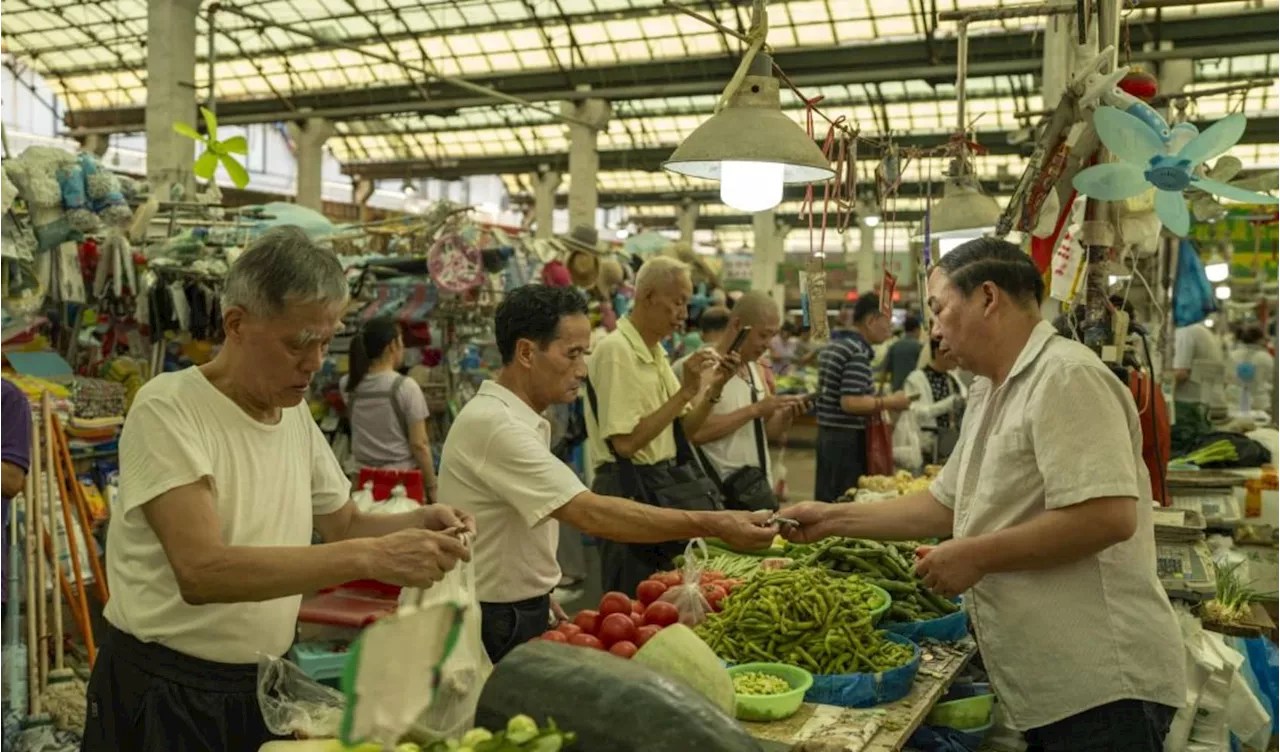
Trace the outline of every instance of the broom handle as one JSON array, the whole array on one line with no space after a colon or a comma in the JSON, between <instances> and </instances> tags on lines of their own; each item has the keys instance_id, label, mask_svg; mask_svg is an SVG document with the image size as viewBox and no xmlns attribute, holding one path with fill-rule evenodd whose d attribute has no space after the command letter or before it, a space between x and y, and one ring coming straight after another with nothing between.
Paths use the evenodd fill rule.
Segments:
<instances>
[{"instance_id":1,"label":"broom handle","mask_svg":"<svg viewBox=\"0 0 1280 752\"><path fill-rule=\"evenodd\" d=\"M49 515L47 528L53 543L52 563L55 579L62 578L60 554L60 540L56 513L56 509L61 503L62 495L59 486L58 473L54 461L53 446L54 440L51 427L52 404L47 390L42 395L41 405L42 415L42 427L45 435L44 448L44 456L47 497L47 510ZM52 597L54 653L54 669L59 670L65 667L64 645L63 604L61 596L54 587ZM69 529L67 539L71 538Z\"/></svg>"},{"instance_id":2,"label":"broom handle","mask_svg":"<svg viewBox=\"0 0 1280 752\"><path fill-rule=\"evenodd\" d=\"M92 634L90 621L87 611L79 607L76 603L71 585L65 574L59 572L58 577L59 588L64 598L70 606L77 628L85 642L87 651L90 657L89 664L91 668L96 656L96 650ZM51 537L46 533L43 540L45 555L51 557L53 556Z\"/></svg>"},{"instance_id":3,"label":"broom handle","mask_svg":"<svg viewBox=\"0 0 1280 752\"><path fill-rule=\"evenodd\" d=\"M34 473L28 472L25 479L23 523L23 532L26 620L27 650L27 664L29 709L30 715L37 715L41 712L40 704L38 662L35 654L38 645L35 566L37 555L36 537L32 528L34 501ZM10 604L12 608L17 608L17 604Z\"/></svg>"},{"instance_id":4,"label":"broom handle","mask_svg":"<svg viewBox=\"0 0 1280 752\"><path fill-rule=\"evenodd\" d=\"M48 669L48 608L46 586L48 576L45 557L35 556L37 593L36 604L39 634L37 642L32 648L35 653L33 657L38 667L38 681L33 690L33 694L39 696L47 685ZM34 479L33 488L33 504L30 510L35 540L39 541L43 538L45 514L44 510L45 480L43 476L42 461L41 431L39 422L33 420L33 442L31 466Z\"/></svg>"},{"instance_id":5,"label":"broom handle","mask_svg":"<svg viewBox=\"0 0 1280 752\"><path fill-rule=\"evenodd\" d=\"M101 604L105 606L109 597L109 593L105 574L102 567L99 549L91 531L90 516L88 512L88 504L83 487L78 482L66 437L56 413L53 417L54 432L62 464L66 472L68 485L71 491L69 497L74 504L86 547L86 552L94 578L94 589Z\"/></svg>"},{"instance_id":6,"label":"broom handle","mask_svg":"<svg viewBox=\"0 0 1280 752\"><path fill-rule=\"evenodd\" d=\"M78 604L88 613L88 596L84 589L84 575L79 567L79 547L76 543L76 527L72 522L72 516L67 508L64 494L59 494L58 498L63 514L63 523L67 528L67 549L70 553L70 569L76 578L76 595L79 599ZM45 425L49 427L49 442L54 441L54 410L46 390L44 402L41 406L45 413ZM50 499L49 515L54 514L54 500ZM54 553L58 552L58 536L54 536ZM61 575L61 561L55 565ZM64 483L75 479L62 477ZM52 460L52 444L48 455ZM61 473L55 472L54 477L61 476ZM90 656L94 649L90 646Z\"/></svg>"}]
</instances>

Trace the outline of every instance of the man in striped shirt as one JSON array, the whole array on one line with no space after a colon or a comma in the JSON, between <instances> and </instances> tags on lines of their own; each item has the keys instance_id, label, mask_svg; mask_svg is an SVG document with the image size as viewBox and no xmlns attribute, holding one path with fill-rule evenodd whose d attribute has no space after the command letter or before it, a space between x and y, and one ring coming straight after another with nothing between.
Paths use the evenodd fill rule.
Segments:
<instances>
[{"instance_id":1,"label":"man in striped shirt","mask_svg":"<svg viewBox=\"0 0 1280 752\"><path fill-rule=\"evenodd\" d=\"M818 424L817 461L815 496L822 501L834 501L848 489L856 485L866 468L868 416L883 410L905 410L911 405L906 395L900 392L884 397L876 396L872 365L874 345L882 344L890 334L891 320L881 313L879 297L873 293L864 293L855 304L853 328L848 337L830 342L819 355L820 378L816 404Z\"/></svg>"}]
</instances>

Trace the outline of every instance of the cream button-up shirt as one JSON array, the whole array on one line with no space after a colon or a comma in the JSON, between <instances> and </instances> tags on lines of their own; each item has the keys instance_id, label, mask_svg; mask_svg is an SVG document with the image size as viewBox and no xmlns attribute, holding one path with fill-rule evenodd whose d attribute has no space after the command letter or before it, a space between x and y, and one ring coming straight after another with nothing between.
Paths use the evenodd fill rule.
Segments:
<instances>
[{"instance_id":1,"label":"cream button-up shirt","mask_svg":"<svg viewBox=\"0 0 1280 752\"><path fill-rule=\"evenodd\" d=\"M1138 528L1132 538L1070 564L1052 569L988 574L964 598L995 691L1017 730L1037 728L1113 701L1135 698L1180 708L1185 698L1184 651L1174 612L1157 578L1150 484L1142 457L1142 438L1137 409L1128 390L1086 346L1058 336L1051 325L1042 321L1034 330L1005 382L997 388L985 377L974 381L958 447L930 489L935 498L954 511L953 535L957 538L978 536L1016 526L1046 512L1102 497L1134 498L1138 508Z\"/></svg>"}]
</instances>

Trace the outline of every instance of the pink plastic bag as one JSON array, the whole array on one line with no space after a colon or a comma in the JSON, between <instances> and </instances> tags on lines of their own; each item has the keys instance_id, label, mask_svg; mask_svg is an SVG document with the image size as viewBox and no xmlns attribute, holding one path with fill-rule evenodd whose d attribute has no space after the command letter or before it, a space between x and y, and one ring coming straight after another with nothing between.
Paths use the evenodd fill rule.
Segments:
<instances>
[{"instance_id":1,"label":"pink plastic bag","mask_svg":"<svg viewBox=\"0 0 1280 752\"><path fill-rule=\"evenodd\" d=\"M685 550L682 571L682 584L669 588L658 600L670 603L676 606L679 616L679 623L692 627L700 625L713 610L701 590L701 579L705 561L710 557L705 542L699 537L690 541Z\"/></svg>"}]
</instances>

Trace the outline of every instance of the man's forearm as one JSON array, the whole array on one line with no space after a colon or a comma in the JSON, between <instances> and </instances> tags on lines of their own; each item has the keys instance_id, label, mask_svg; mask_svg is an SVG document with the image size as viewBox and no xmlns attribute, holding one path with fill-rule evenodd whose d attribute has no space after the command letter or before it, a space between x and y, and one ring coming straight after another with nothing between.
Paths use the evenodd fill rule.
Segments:
<instances>
[{"instance_id":1,"label":"man's forearm","mask_svg":"<svg viewBox=\"0 0 1280 752\"><path fill-rule=\"evenodd\" d=\"M1136 526L1136 499L1105 498L1092 500L1061 509L1049 510L1024 523L970 539L973 545L980 546L981 569L988 573L1049 569L1065 565L1097 553L1132 536Z\"/></svg>"},{"instance_id":2,"label":"man's forearm","mask_svg":"<svg viewBox=\"0 0 1280 752\"><path fill-rule=\"evenodd\" d=\"M371 577L371 547L367 541L352 540L320 545L287 547L234 546L219 547L189 564L189 571L175 571L184 600L193 605L216 603L258 602L313 592L349 581Z\"/></svg>"},{"instance_id":3,"label":"man's forearm","mask_svg":"<svg viewBox=\"0 0 1280 752\"><path fill-rule=\"evenodd\" d=\"M831 514L823 527L823 534L884 540L910 540L945 537L952 535L953 511L941 504L926 490L895 499L875 502L833 505Z\"/></svg>"},{"instance_id":4,"label":"man's forearm","mask_svg":"<svg viewBox=\"0 0 1280 752\"><path fill-rule=\"evenodd\" d=\"M702 430L706 422L711 415L714 406L712 402L713 397L718 400L720 396L719 392L713 393L712 388L707 388L701 392L699 400L687 414L681 418L683 428L687 436L696 435Z\"/></svg>"},{"instance_id":5,"label":"man's forearm","mask_svg":"<svg viewBox=\"0 0 1280 752\"><path fill-rule=\"evenodd\" d=\"M614 450L624 457L630 458L650 443L678 417L690 399L689 395L683 391L678 391L657 410L641 419L631 433L617 435L610 437Z\"/></svg>"},{"instance_id":6,"label":"man's forearm","mask_svg":"<svg viewBox=\"0 0 1280 752\"><path fill-rule=\"evenodd\" d=\"M616 497L602 496L588 491L582 493L556 511L552 516L591 536L626 543L654 543L698 537L715 536L708 513L667 509Z\"/></svg>"},{"instance_id":7,"label":"man's forearm","mask_svg":"<svg viewBox=\"0 0 1280 752\"><path fill-rule=\"evenodd\" d=\"M755 416L756 407L752 404L726 414L707 416L697 432L688 432L694 444L704 444L726 437L751 421ZM687 416L684 423L688 424Z\"/></svg>"},{"instance_id":8,"label":"man's forearm","mask_svg":"<svg viewBox=\"0 0 1280 752\"><path fill-rule=\"evenodd\" d=\"M414 447L412 451L421 472L424 486L429 489L435 487L437 483L434 466L434 460L429 446L427 447Z\"/></svg>"},{"instance_id":9,"label":"man's forearm","mask_svg":"<svg viewBox=\"0 0 1280 752\"><path fill-rule=\"evenodd\" d=\"M874 395L843 395L840 402L841 408L845 413L856 415L869 415L876 412L878 406L882 405L881 398Z\"/></svg>"}]
</instances>

